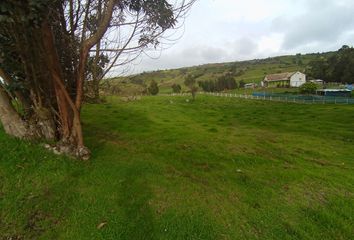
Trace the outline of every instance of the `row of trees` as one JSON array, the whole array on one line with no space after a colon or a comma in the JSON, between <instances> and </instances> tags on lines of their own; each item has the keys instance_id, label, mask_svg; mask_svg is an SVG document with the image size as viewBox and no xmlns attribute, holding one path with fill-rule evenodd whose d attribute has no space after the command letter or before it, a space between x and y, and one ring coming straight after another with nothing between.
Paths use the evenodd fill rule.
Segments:
<instances>
[{"instance_id":1,"label":"row of trees","mask_svg":"<svg viewBox=\"0 0 354 240\"><path fill-rule=\"evenodd\" d=\"M144 50L158 46L166 31L178 27L177 20L183 18L195 0L87 0L0 0L0 7L0 89L0 120L7 134L20 138L33 139L44 139L58 142L59 151L75 155L80 158L85 159L89 158L90 152L84 145L80 113L84 97L84 87L89 81L93 87L94 96L98 95L99 81L113 68L127 64L137 58Z\"/></svg>"},{"instance_id":2,"label":"row of trees","mask_svg":"<svg viewBox=\"0 0 354 240\"><path fill-rule=\"evenodd\" d=\"M192 95L193 99L195 99L195 96L198 90L198 86L204 90L202 91L209 92L215 92L235 89L239 87L241 88L244 87L245 83L242 79L238 84L231 73L219 77L216 81L211 80L207 81L199 81L197 82L198 75L192 75L190 74L185 76L184 84L189 90L189 91ZM177 84L172 84L172 89L173 93L179 93L183 90L182 89L181 85Z\"/></svg>"},{"instance_id":3,"label":"row of trees","mask_svg":"<svg viewBox=\"0 0 354 240\"><path fill-rule=\"evenodd\" d=\"M237 82L231 74L225 74L225 75L218 77L216 81L215 80L203 81L199 81L198 83L199 85L204 91L209 92L217 92L221 91L228 90L236 89L238 86Z\"/></svg>"},{"instance_id":4,"label":"row of trees","mask_svg":"<svg viewBox=\"0 0 354 240\"><path fill-rule=\"evenodd\" d=\"M348 46L344 46L331 56L327 58L322 57L310 62L307 71L308 75L317 79L321 79L327 82L354 83L354 48Z\"/></svg>"}]
</instances>

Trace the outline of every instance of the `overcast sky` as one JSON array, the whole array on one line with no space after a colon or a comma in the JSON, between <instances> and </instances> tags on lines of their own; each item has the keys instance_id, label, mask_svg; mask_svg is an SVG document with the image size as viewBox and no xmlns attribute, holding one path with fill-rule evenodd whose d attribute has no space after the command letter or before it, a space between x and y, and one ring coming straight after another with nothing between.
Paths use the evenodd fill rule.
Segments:
<instances>
[{"instance_id":1,"label":"overcast sky","mask_svg":"<svg viewBox=\"0 0 354 240\"><path fill-rule=\"evenodd\" d=\"M354 41L354 0L348 0L230 0L199 0L193 7L185 21L182 38L177 41L174 45L160 53L149 53L159 59L151 59L145 56L134 64L131 73L146 71L166 69L210 63L230 61L244 60L289 54L317 52L336 50L345 44L352 46ZM182 35L182 29L178 33Z\"/></svg>"}]
</instances>

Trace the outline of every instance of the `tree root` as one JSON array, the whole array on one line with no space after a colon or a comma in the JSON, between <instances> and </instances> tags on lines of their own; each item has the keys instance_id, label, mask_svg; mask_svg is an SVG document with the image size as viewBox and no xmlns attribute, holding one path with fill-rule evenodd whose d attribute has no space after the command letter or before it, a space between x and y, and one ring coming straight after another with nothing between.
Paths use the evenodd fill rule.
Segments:
<instances>
[{"instance_id":1,"label":"tree root","mask_svg":"<svg viewBox=\"0 0 354 240\"><path fill-rule=\"evenodd\" d=\"M44 145L44 149L45 148L57 155L63 155L71 157L85 161L88 161L90 158L91 154L90 150L86 147L76 147L70 144L62 142L58 142L58 143L54 145L46 144Z\"/></svg>"}]
</instances>

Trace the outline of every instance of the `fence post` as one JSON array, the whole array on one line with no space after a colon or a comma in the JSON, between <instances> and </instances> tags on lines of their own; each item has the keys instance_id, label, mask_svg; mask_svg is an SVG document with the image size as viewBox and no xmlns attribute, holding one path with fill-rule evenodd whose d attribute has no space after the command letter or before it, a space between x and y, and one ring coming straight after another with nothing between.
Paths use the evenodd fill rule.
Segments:
<instances>
[{"instance_id":1,"label":"fence post","mask_svg":"<svg viewBox=\"0 0 354 240\"><path fill-rule=\"evenodd\" d=\"M335 104L337 104L337 99L335 97Z\"/></svg>"}]
</instances>

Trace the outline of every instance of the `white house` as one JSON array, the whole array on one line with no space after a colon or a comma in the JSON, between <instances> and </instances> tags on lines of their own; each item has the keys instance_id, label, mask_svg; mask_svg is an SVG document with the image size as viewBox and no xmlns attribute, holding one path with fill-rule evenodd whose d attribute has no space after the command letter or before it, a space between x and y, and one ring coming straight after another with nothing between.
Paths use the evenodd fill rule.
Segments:
<instances>
[{"instance_id":1,"label":"white house","mask_svg":"<svg viewBox=\"0 0 354 240\"><path fill-rule=\"evenodd\" d=\"M249 84L245 84L244 87L244 88L248 88L248 89L252 88L256 88L257 86L257 84L255 83L247 83Z\"/></svg>"},{"instance_id":2,"label":"white house","mask_svg":"<svg viewBox=\"0 0 354 240\"><path fill-rule=\"evenodd\" d=\"M299 87L305 83L306 83L306 75L298 71L299 72L284 73L267 75L264 79L262 83L262 86L267 87Z\"/></svg>"}]
</instances>

